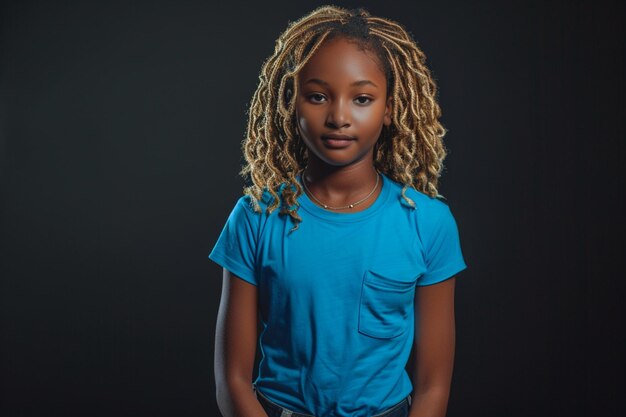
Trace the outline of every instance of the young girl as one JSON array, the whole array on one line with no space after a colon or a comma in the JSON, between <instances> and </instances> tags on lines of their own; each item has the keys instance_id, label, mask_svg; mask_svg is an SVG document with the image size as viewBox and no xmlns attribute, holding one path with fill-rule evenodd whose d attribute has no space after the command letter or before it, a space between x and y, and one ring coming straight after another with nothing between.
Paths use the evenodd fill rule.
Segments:
<instances>
[{"instance_id":1,"label":"young girl","mask_svg":"<svg viewBox=\"0 0 626 417\"><path fill-rule=\"evenodd\" d=\"M466 268L453 215L436 189L446 153L442 141L445 131L438 119L441 113L436 100L436 86L425 64L424 54L400 24L356 10L324 6L290 24L277 41L273 55L265 61L250 108L248 129L243 148L247 163L240 173L251 182L235 205L209 258L223 267L223 285L216 332L215 367L218 405L224 416L419 417L445 416L453 367L454 347L454 275ZM251 383L257 343L262 350L257 379Z\"/></svg>"}]
</instances>

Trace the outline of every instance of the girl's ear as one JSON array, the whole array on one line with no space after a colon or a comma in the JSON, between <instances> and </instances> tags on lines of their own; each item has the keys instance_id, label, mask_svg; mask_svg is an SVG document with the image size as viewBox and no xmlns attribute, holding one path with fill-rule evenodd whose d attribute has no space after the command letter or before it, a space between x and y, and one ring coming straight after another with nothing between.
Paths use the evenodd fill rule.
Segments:
<instances>
[{"instance_id":1,"label":"girl's ear","mask_svg":"<svg viewBox=\"0 0 626 417\"><path fill-rule=\"evenodd\" d=\"M387 99L387 100L384 117L383 121L384 125L388 127L389 126L391 125L392 105L392 96L390 95Z\"/></svg>"}]
</instances>

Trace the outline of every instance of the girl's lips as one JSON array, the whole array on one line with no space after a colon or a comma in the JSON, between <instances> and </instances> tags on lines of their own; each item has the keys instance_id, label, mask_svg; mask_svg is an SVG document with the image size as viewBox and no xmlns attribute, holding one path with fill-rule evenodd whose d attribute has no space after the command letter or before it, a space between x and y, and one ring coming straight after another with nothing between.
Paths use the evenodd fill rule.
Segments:
<instances>
[{"instance_id":1,"label":"girl's lips","mask_svg":"<svg viewBox=\"0 0 626 417\"><path fill-rule=\"evenodd\" d=\"M355 138L351 136L338 134L331 134L322 136L322 140L328 147L333 148L344 148L350 146L350 142L354 142Z\"/></svg>"},{"instance_id":2,"label":"girl's lips","mask_svg":"<svg viewBox=\"0 0 626 417\"><path fill-rule=\"evenodd\" d=\"M323 142L329 147L334 148L344 148L350 145L350 143L354 141L354 139L340 139L329 137L322 137Z\"/></svg>"},{"instance_id":3,"label":"girl's lips","mask_svg":"<svg viewBox=\"0 0 626 417\"><path fill-rule=\"evenodd\" d=\"M347 135L348 134L336 133L331 133L322 135L323 140L324 139L329 139L348 140L352 140L357 139L353 136Z\"/></svg>"}]
</instances>

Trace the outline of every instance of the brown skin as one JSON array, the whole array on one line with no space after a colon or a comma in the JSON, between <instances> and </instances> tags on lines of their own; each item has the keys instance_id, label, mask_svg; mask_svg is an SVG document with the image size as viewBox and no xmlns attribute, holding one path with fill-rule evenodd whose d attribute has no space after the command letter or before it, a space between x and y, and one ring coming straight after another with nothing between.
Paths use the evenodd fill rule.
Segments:
<instances>
[{"instance_id":1,"label":"brown skin","mask_svg":"<svg viewBox=\"0 0 626 417\"><path fill-rule=\"evenodd\" d=\"M342 38L329 40L317 51L298 76L299 91L296 107L299 135L309 148L309 160L305 176L309 190L319 199L330 206L344 206L362 198L370 192L376 183L376 173L373 163L373 148L384 126L391 123L392 102L386 91L386 77L373 53L360 50L354 43ZM258 303L257 287L224 270L221 300L217 321L215 349L215 372L218 406L225 417L267 416L251 388L256 345L258 341L257 323ZM411 356L410 373L414 388L409 417L445 417L453 368L455 338L454 301L455 278L451 278L439 284L416 288L415 309L416 336ZM347 147L335 150L322 140L322 136L330 133L341 133L356 137ZM363 203L353 208L338 211L355 212L365 209L375 201L380 191L381 183L376 191ZM364 80L372 83L352 84Z\"/></svg>"},{"instance_id":2,"label":"brown skin","mask_svg":"<svg viewBox=\"0 0 626 417\"><path fill-rule=\"evenodd\" d=\"M215 364L216 396L219 409L224 417L245 417L250 416L267 417L252 388L253 369L258 337L257 325L258 315L257 287L232 274L227 270L223 268L223 279L221 299L217 319L215 346Z\"/></svg>"},{"instance_id":3,"label":"brown skin","mask_svg":"<svg viewBox=\"0 0 626 417\"><path fill-rule=\"evenodd\" d=\"M455 329L454 294L456 277L453 277L442 282L429 286L417 287L415 295L415 336L410 362L410 376L414 387L409 417L444 417L446 413L452 376L455 348Z\"/></svg>"},{"instance_id":4,"label":"brown skin","mask_svg":"<svg viewBox=\"0 0 626 417\"><path fill-rule=\"evenodd\" d=\"M376 173L373 163L373 148L379 137L384 125L391 125L392 101L386 90L386 77L376 57L371 53L360 50L354 43L342 38L335 38L324 44L307 63L298 76L299 93L296 104L296 115L299 134L309 150L309 157L304 178L311 193L330 207L342 207L359 200L368 194L376 185ZM347 148L334 149L322 140L322 135L338 133L356 137ZM364 210L374 202L380 191L380 186L367 200L353 208L339 211L354 212ZM352 85L360 80L364 84Z\"/></svg>"}]
</instances>

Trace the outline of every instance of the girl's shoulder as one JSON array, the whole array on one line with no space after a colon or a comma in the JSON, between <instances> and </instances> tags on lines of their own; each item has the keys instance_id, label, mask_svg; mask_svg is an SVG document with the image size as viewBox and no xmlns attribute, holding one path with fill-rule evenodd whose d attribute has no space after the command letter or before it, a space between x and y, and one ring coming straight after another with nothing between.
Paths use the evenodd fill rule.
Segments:
<instances>
[{"instance_id":1,"label":"girl's shoulder","mask_svg":"<svg viewBox=\"0 0 626 417\"><path fill-rule=\"evenodd\" d=\"M405 185L389 178L389 183L391 184L392 192L396 198L400 200L402 204L410 208L416 209L416 212L422 211L423 212L440 212L449 209L449 204L447 200L444 196L440 195L433 197L411 186L407 186L405 192L405 196L412 201L414 205L409 202L403 197L402 192Z\"/></svg>"},{"instance_id":2,"label":"girl's shoulder","mask_svg":"<svg viewBox=\"0 0 626 417\"><path fill-rule=\"evenodd\" d=\"M237 206L244 207L249 211L255 214L260 215L266 213L266 209L273 203L274 199L273 195L268 191L267 187L264 187L261 193L260 198L257 198L250 194L246 193L240 196L236 204ZM281 193L286 184L283 184L275 191L280 199L281 197Z\"/></svg>"}]
</instances>

